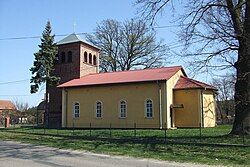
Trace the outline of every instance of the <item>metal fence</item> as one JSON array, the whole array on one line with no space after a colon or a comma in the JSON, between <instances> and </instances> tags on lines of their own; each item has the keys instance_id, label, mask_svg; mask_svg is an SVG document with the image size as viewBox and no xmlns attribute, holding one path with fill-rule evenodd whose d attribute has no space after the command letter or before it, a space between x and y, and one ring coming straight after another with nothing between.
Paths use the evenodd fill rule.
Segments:
<instances>
[{"instance_id":1,"label":"metal fence","mask_svg":"<svg viewBox=\"0 0 250 167\"><path fill-rule=\"evenodd\" d=\"M250 135L242 135L236 136L228 135L231 129L231 125L221 125L214 128L206 128L198 127L200 128L167 129L166 124L160 129L158 124L139 124L135 123L131 124L125 124L121 125L109 123L110 124L95 124L90 122L90 123L83 124L75 126L73 122L71 128L61 128L58 124L58 127L53 129L49 129L42 125L32 124L22 124L14 125L10 128L4 129L10 132L17 133L22 133L40 135L45 135L65 137L71 137L77 139L84 139L91 140L95 139L104 140L121 140L129 142L132 141L148 142L163 143L185 143L204 144L225 145L246 146L250 146ZM244 128L244 125L241 126Z\"/></svg>"}]
</instances>

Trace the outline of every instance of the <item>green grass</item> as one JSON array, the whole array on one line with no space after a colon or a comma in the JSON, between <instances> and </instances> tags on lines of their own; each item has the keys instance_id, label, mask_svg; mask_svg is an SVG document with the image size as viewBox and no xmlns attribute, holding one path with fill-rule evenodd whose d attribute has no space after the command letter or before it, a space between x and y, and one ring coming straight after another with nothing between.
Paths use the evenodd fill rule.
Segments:
<instances>
[{"instance_id":1,"label":"green grass","mask_svg":"<svg viewBox=\"0 0 250 167\"><path fill-rule=\"evenodd\" d=\"M199 137L200 133L198 129L180 129L167 131L167 143L164 142L164 131L158 130L136 130L136 137L134 137L134 130L112 130L110 139L110 130L93 130L90 137L90 130L73 130L66 130L46 129L45 134L43 129L24 128L12 129L6 129L0 130L0 140L12 140L35 144L44 145L59 148L79 150L85 150L97 153L101 153L119 155L124 155L136 157L151 158L163 160L182 162L203 163L217 165L246 166L250 164L250 147L212 145L212 143L242 144L242 136L230 136L226 135L230 130L230 126L221 126L214 128L202 129L202 138ZM248 136L245 140L247 145L250 140ZM62 136L56 136L56 134L62 134Z\"/></svg>"}]
</instances>

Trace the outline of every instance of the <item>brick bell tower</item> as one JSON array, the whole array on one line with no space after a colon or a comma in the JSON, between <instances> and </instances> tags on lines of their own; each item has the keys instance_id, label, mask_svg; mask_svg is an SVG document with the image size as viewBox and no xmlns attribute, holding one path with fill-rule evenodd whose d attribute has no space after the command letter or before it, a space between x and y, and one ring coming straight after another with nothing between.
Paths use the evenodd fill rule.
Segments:
<instances>
[{"instance_id":1,"label":"brick bell tower","mask_svg":"<svg viewBox=\"0 0 250 167\"><path fill-rule=\"evenodd\" d=\"M70 80L82 77L91 73L99 73L99 48L82 40L82 39L74 33L57 42L58 49L57 60L55 66L54 75L60 77L59 85ZM61 127L62 113L62 98L61 100L62 93L61 89L60 89L55 86L50 86L48 89L48 112L45 113L45 120L47 127L56 128Z\"/></svg>"}]
</instances>

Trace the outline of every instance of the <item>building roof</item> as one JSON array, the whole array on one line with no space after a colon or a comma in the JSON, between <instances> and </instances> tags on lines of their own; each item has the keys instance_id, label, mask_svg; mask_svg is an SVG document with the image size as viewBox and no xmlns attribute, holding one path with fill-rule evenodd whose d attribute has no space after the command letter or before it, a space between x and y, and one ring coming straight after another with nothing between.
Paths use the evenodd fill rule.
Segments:
<instances>
[{"instance_id":1,"label":"building roof","mask_svg":"<svg viewBox=\"0 0 250 167\"><path fill-rule=\"evenodd\" d=\"M0 100L0 110L7 109L8 110L12 110L16 109L15 105L9 100Z\"/></svg>"},{"instance_id":2,"label":"building roof","mask_svg":"<svg viewBox=\"0 0 250 167\"><path fill-rule=\"evenodd\" d=\"M44 99L43 101L38 104L37 109L38 110L45 110L46 102Z\"/></svg>"},{"instance_id":3,"label":"building roof","mask_svg":"<svg viewBox=\"0 0 250 167\"><path fill-rule=\"evenodd\" d=\"M175 89L193 89L197 88L207 89L218 90L213 86L208 84L192 79L188 78L184 76L181 76L177 82L174 88Z\"/></svg>"},{"instance_id":4,"label":"building roof","mask_svg":"<svg viewBox=\"0 0 250 167\"><path fill-rule=\"evenodd\" d=\"M58 45L68 44L72 43L81 42L91 46L99 50L100 50L98 47L83 40L81 37L74 33L73 33L69 35L56 43Z\"/></svg>"},{"instance_id":5,"label":"building roof","mask_svg":"<svg viewBox=\"0 0 250 167\"><path fill-rule=\"evenodd\" d=\"M93 85L114 84L123 83L145 82L153 81L166 80L170 79L174 74L181 70L183 71L184 75L186 75L182 67L180 66L175 66L171 67L167 67L150 69L138 70L125 71L115 72L100 73L94 74L90 74L82 77L78 79L74 79L58 86L59 88L68 87L86 86Z\"/></svg>"}]
</instances>

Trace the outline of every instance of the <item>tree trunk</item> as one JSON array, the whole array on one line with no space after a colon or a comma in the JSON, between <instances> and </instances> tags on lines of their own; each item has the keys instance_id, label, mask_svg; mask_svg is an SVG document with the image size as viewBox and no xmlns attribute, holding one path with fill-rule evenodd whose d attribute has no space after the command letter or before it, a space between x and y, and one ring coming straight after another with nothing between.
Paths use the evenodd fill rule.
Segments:
<instances>
[{"instance_id":1,"label":"tree trunk","mask_svg":"<svg viewBox=\"0 0 250 167\"><path fill-rule=\"evenodd\" d=\"M235 86L235 119L231 133L232 134L250 134L250 5L248 1L247 1L245 18L244 25L244 31L242 36L239 41L238 61L235 64L235 65L237 72L237 78Z\"/></svg>"}]
</instances>

